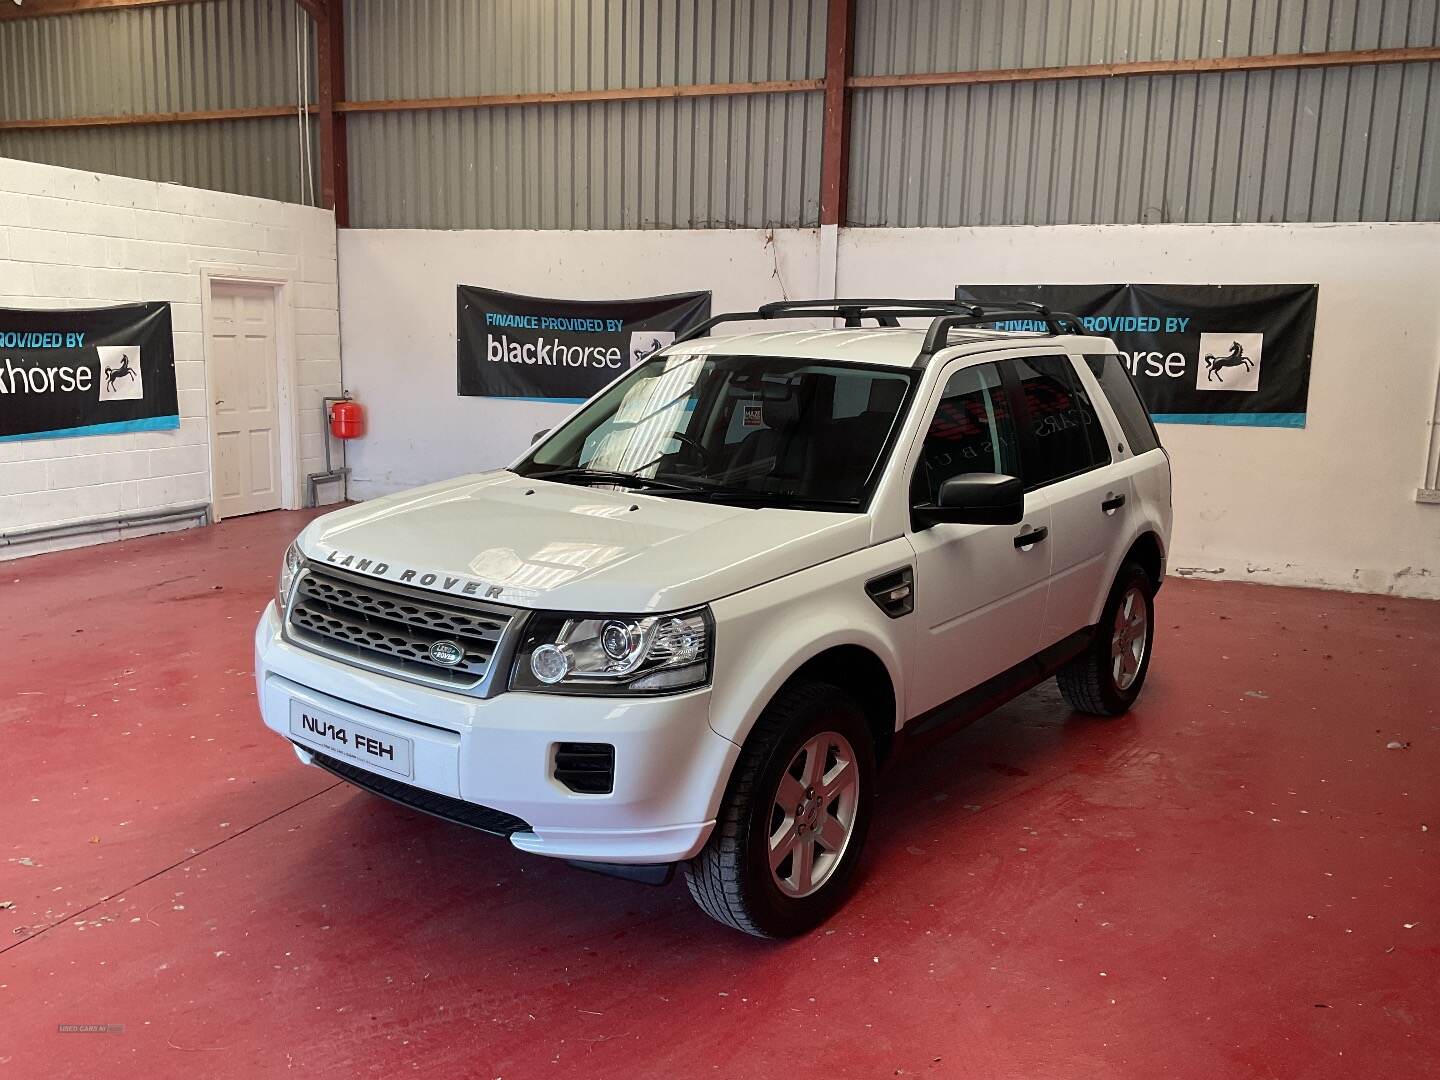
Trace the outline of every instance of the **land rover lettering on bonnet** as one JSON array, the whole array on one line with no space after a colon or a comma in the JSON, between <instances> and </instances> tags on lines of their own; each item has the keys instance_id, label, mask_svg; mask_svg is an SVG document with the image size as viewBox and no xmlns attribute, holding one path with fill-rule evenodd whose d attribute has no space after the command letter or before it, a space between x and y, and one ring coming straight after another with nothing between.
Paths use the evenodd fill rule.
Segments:
<instances>
[{"instance_id":1,"label":"land rover lettering on bonnet","mask_svg":"<svg viewBox=\"0 0 1440 1080\"><path fill-rule=\"evenodd\" d=\"M499 596L502 590L498 586L461 575L435 572L411 567L397 566L392 568L391 564L383 560L373 559L331 548L327 553L325 561L331 565L358 573L393 580L402 584L414 584L421 588L455 593L465 596Z\"/></svg>"},{"instance_id":2,"label":"land rover lettering on bonnet","mask_svg":"<svg viewBox=\"0 0 1440 1080\"><path fill-rule=\"evenodd\" d=\"M900 300L790 301L716 317L688 335L650 350L511 465L342 509L312 521L284 555L276 595L255 629L256 675L262 719L306 762L380 796L500 837L521 850L641 881L663 884L678 867L698 905L724 925L771 938L805 932L828 917L853 888L876 804L877 773L912 735L973 718L1053 675L1071 708L1108 717L1127 712L1146 682L1171 526L1169 462L1115 344L1036 304ZM778 329L720 337L709 332L732 321L773 321ZM839 329L784 329L789 319L843 322ZM1220 379L1244 367L1222 356Z\"/></svg>"}]
</instances>

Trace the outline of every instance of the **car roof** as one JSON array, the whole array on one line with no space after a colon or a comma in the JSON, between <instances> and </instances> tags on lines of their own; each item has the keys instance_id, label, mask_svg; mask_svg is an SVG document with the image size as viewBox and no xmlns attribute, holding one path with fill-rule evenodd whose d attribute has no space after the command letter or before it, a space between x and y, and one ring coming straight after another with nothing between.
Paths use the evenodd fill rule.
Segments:
<instances>
[{"instance_id":1,"label":"car roof","mask_svg":"<svg viewBox=\"0 0 1440 1080\"><path fill-rule=\"evenodd\" d=\"M913 367L925 340L926 330L906 327L871 327L867 328L766 331L699 338L669 348L668 353L773 356L908 368ZM1061 348L1076 347L1094 351L1114 351L1114 346L1108 339L1074 335L1059 336L1026 332L1008 332L985 329L957 329L952 332L949 345L944 351L947 359L969 352L988 351L1000 346L1052 345Z\"/></svg>"}]
</instances>

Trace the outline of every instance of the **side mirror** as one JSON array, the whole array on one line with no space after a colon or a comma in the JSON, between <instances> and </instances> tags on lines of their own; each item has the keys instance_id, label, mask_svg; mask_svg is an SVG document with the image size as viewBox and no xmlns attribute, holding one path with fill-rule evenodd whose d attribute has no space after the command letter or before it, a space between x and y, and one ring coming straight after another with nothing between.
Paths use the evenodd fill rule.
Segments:
<instances>
[{"instance_id":1,"label":"side mirror","mask_svg":"<svg viewBox=\"0 0 1440 1080\"><path fill-rule=\"evenodd\" d=\"M1022 481L1015 477L992 473L969 473L954 477L942 483L936 504L917 505L912 509L916 521L926 526L943 523L1004 525L1021 523L1024 513L1024 491Z\"/></svg>"},{"instance_id":2,"label":"side mirror","mask_svg":"<svg viewBox=\"0 0 1440 1080\"><path fill-rule=\"evenodd\" d=\"M531 444L532 446L536 444L549 434L551 429L542 429L532 434Z\"/></svg>"}]
</instances>

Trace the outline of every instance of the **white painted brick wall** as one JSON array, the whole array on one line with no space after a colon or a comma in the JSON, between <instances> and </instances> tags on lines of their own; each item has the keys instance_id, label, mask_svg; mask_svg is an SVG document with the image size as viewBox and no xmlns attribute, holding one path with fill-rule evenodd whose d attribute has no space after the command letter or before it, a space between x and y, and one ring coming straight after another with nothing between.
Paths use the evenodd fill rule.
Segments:
<instances>
[{"instance_id":1,"label":"white painted brick wall","mask_svg":"<svg viewBox=\"0 0 1440 1080\"><path fill-rule=\"evenodd\" d=\"M202 267L288 278L300 416L301 476L324 467L318 399L340 389L336 240L332 213L314 208L0 158L0 306L52 309L154 300L171 301L181 428L172 431L0 443L0 534L33 526L56 525L106 515L181 506L210 500L208 427L202 313ZM75 546L74 541L4 546L0 540L0 560L44 549ZM321 495L335 497L335 485L328 485ZM94 539L114 539L116 530Z\"/></svg>"}]
</instances>

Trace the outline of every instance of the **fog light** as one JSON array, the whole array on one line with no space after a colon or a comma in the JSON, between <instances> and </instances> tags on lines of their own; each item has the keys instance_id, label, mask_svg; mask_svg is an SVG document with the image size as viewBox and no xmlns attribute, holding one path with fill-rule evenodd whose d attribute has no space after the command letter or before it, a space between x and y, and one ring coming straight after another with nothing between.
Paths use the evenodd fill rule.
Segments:
<instances>
[{"instance_id":1,"label":"fog light","mask_svg":"<svg viewBox=\"0 0 1440 1080\"><path fill-rule=\"evenodd\" d=\"M545 644L535 649L530 658L530 665L532 673L540 682L549 685L560 683L571 671L571 660L567 651L553 644Z\"/></svg>"}]
</instances>

